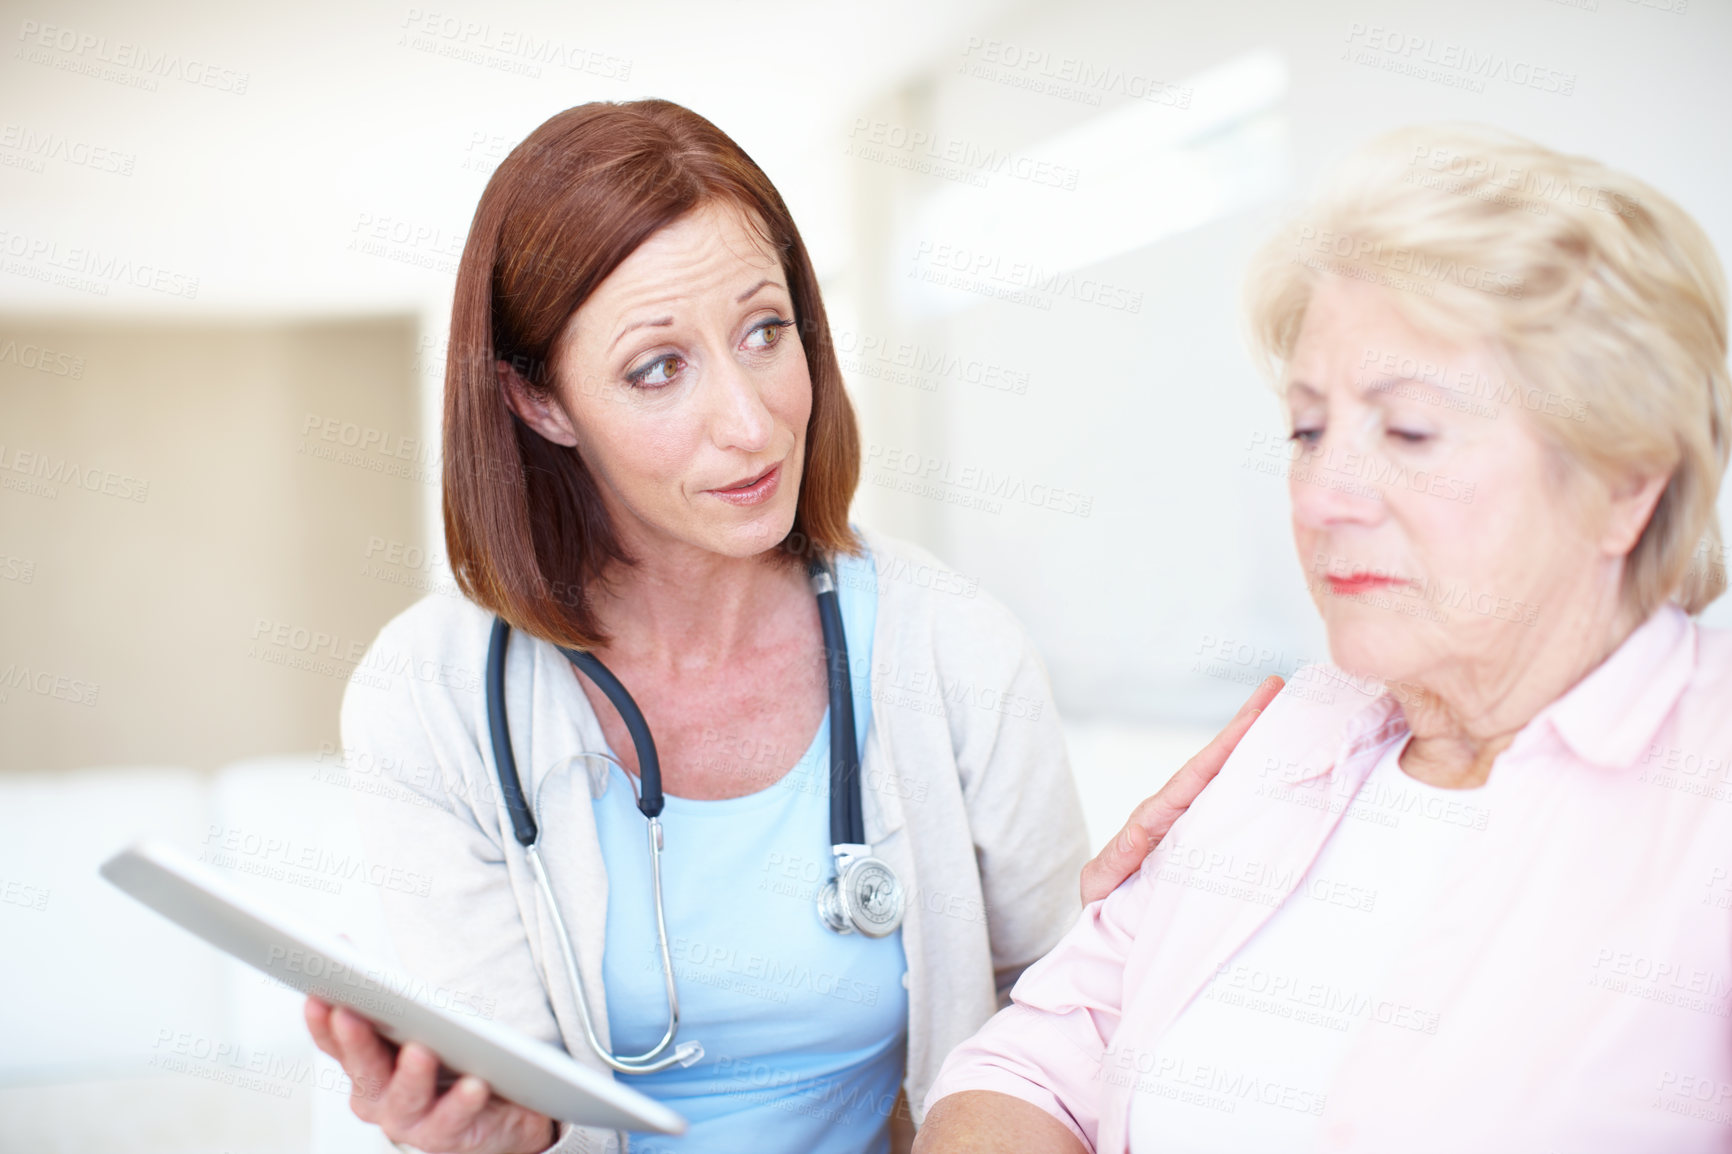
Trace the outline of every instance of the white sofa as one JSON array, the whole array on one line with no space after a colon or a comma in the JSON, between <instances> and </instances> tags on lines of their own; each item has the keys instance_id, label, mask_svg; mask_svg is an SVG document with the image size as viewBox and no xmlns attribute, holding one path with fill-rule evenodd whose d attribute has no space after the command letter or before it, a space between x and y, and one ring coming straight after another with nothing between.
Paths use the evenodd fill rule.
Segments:
<instances>
[{"instance_id":1,"label":"white sofa","mask_svg":"<svg viewBox=\"0 0 1732 1154\"><path fill-rule=\"evenodd\" d=\"M334 759L304 755L245 760L208 775L171 767L131 767L0 776L0 1075L0 1153L261 1154L391 1154L392 1147L350 1113L340 1069L312 1046L302 1025L300 997L225 957L108 885L96 872L103 859L138 837L163 838L314 922L347 934L366 952L392 962L373 887L352 877L360 850L345 772ZM1067 736L1095 849L1116 832L1133 805L1153 790L1208 738L1206 731L1073 723Z\"/></svg>"},{"instance_id":2,"label":"white sofa","mask_svg":"<svg viewBox=\"0 0 1732 1154\"><path fill-rule=\"evenodd\" d=\"M313 1047L302 1024L300 997L227 958L110 886L96 871L105 857L139 837L160 837L381 956L390 957L374 895L365 883L320 876L359 852L341 767L307 756L249 759L210 775L169 767L134 767L0 776L0 899L0 977L0 1100L0 1150L48 1154L92 1151L161 1154L228 1151L363 1154L393 1151L377 1132L352 1117L340 1068ZM319 865L310 870L283 867L310 846Z\"/></svg>"}]
</instances>

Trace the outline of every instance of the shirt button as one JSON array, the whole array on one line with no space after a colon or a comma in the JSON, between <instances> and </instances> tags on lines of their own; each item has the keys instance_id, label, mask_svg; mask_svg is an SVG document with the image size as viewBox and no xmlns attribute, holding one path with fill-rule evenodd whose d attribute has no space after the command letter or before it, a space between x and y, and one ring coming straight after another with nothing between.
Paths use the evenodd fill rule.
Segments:
<instances>
[{"instance_id":1,"label":"shirt button","mask_svg":"<svg viewBox=\"0 0 1732 1154\"><path fill-rule=\"evenodd\" d=\"M907 989L911 988L909 974L906 970L901 977L901 983L903 988Z\"/></svg>"}]
</instances>

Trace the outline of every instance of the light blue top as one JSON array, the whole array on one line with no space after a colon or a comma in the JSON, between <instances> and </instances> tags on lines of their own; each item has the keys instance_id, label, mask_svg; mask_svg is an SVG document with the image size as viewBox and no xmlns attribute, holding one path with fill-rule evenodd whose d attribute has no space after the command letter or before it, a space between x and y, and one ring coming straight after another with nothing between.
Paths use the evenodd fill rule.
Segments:
<instances>
[{"instance_id":1,"label":"light blue top","mask_svg":"<svg viewBox=\"0 0 1732 1154\"><path fill-rule=\"evenodd\" d=\"M667 796L662 817L664 903L682 1017L679 1040L701 1042L705 1056L690 1068L615 1078L683 1113L692 1125L681 1138L633 1133L633 1151L720 1154L881 1154L888 1149L888 1123L904 1072L907 1021L906 963L900 930L882 939L832 933L819 921L815 895L833 873L829 821L829 710L809 747L786 776L764 790L737 798L703 801ZM667 1025L667 1005L655 929L645 819L636 807L633 781L616 767L594 809L609 886L603 973L613 1050L622 1054L640 1054L661 1039ZM871 652L877 605L874 562L845 556L837 559L839 602L849 654L857 741L862 749L870 720ZM778 752L753 749L717 753L759 765Z\"/></svg>"}]
</instances>

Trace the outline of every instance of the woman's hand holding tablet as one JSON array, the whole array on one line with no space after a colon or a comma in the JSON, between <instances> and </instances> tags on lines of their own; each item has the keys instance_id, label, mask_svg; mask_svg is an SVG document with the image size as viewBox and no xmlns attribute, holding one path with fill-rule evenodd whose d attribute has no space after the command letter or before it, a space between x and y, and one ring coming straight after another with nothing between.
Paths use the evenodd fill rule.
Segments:
<instances>
[{"instance_id":1,"label":"woman's hand holding tablet","mask_svg":"<svg viewBox=\"0 0 1732 1154\"><path fill-rule=\"evenodd\" d=\"M102 875L125 892L229 954L308 996L304 1017L318 1047L339 1061L353 1082L352 1107L361 1119L379 1124L389 1138L435 1154L540 1154L557 1140L556 1118L590 1127L682 1133L687 1124L680 1115L597 1070L578 1064L565 1052L484 1017L461 1014L441 1006L418 979L367 959L346 942L267 904L167 845L144 843L119 852L101 866Z\"/></svg>"},{"instance_id":2,"label":"woman's hand holding tablet","mask_svg":"<svg viewBox=\"0 0 1732 1154\"><path fill-rule=\"evenodd\" d=\"M481 1079L472 1075L451 1076L431 1049L414 1042L399 1046L381 1037L368 1021L347 1009L310 995L305 1004L305 1020L318 1048L338 1061L352 1082L351 1107L359 1119L378 1125L389 1139L441 1154L540 1154L558 1139L557 1125L551 1118L501 1098Z\"/></svg>"}]
</instances>

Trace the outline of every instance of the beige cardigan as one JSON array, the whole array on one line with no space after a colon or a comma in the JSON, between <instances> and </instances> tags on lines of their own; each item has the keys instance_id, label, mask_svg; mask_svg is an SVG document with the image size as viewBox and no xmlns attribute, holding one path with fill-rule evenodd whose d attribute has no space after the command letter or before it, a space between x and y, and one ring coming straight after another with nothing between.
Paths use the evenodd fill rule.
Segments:
<instances>
[{"instance_id":1,"label":"beige cardigan","mask_svg":"<svg viewBox=\"0 0 1732 1154\"><path fill-rule=\"evenodd\" d=\"M1019 624L1000 603L917 547L867 534L877 569L879 598L871 670L872 715L862 763L866 836L902 879L910 898L902 936L908 965L909 1027L905 1090L916 1114L947 1053L989 1019L1020 972L1057 942L1079 912L1078 877L1088 843L1044 667ZM491 617L467 600L434 593L386 624L349 681L342 708L342 736L369 859L429 879L426 893L383 890L386 918L402 963L458 1011L485 1015L566 1050L579 1062L605 1069L588 1047L551 927L502 803L490 752L482 681ZM579 751L605 749L597 720L568 663L552 644L515 632L507 657L506 698L513 748L527 795L549 771ZM590 805L551 788L544 799L542 853L569 930L600 1038L609 1044L602 967L608 884ZM618 1150L622 1139L611 1132L563 1126L558 1152ZM606 774L594 773L590 790L605 788Z\"/></svg>"}]
</instances>

